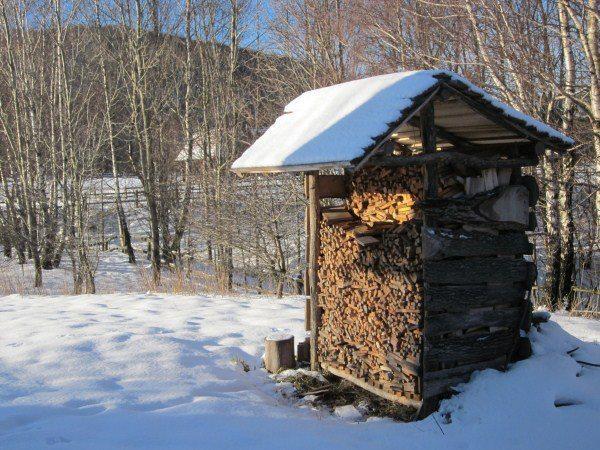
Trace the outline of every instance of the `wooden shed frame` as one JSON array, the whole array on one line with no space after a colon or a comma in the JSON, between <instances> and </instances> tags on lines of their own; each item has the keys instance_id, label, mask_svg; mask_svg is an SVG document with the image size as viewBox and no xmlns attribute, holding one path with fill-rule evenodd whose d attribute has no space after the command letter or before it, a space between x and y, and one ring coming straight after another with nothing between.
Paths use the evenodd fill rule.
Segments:
<instances>
[{"instance_id":1,"label":"wooden shed frame","mask_svg":"<svg viewBox=\"0 0 600 450\"><path fill-rule=\"evenodd\" d=\"M363 157L349 161L278 167L261 167L240 169L237 173L305 172L305 193L307 198L306 219L306 246L307 268L305 275L305 293L308 297L306 320L310 330L310 361L312 370L326 370L384 398L416 407L425 416L437 403L437 399L432 401L408 399L402 400L361 380L318 361L318 342L320 313L318 305L318 257L320 249L319 232L321 200L327 198L344 198L346 194L345 175L320 175L318 171L336 168L350 174L368 166L402 167L409 166L423 166L425 202L435 202L438 188L437 163L448 164L462 171L477 171L490 168L510 168L519 172L522 167L533 167L539 163L539 157L548 149L560 152L567 150L573 144L544 132L522 120L508 115L483 94L475 91L468 85L444 75L439 75L437 84L413 99L413 104L394 123L388 123L388 131L373 139L374 143L366 149ZM401 156L391 153L394 146L389 144L407 138L408 134L417 137L421 151L418 155ZM436 225L436 217L423 210L423 230ZM531 285L536 277L532 267ZM450 128L445 124L456 124Z\"/></svg>"}]
</instances>

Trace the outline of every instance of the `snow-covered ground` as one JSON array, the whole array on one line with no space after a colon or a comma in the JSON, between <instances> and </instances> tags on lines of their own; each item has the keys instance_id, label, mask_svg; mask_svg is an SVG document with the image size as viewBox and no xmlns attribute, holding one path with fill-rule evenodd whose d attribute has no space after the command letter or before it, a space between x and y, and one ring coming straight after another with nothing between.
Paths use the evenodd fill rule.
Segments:
<instances>
[{"instance_id":1,"label":"snow-covered ground","mask_svg":"<svg viewBox=\"0 0 600 450\"><path fill-rule=\"evenodd\" d=\"M59 268L43 271L43 286L39 288L33 288L34 273L33 264L29 261L21 267L14 259L8 259L0 257L0 295L16 293L23 294L69 294L73 292L73 286L70 260L65 256ZM96 255L97 261L97 269L95 275L96 288L98 293L121 293L144 292L143 274L150 271L150 264L141 250L137 250L138 263L134 265L127 262L127 256L117 250L101 252Z\"/></svg>"},{"instance_id":2,"label":"snow-covered ground","mask_svg":"<svg viewBox=\"0 0 600 450\"><path fill-rule=\"evenodd\" d=\"M0 296L0 449L113 449L122 448L145 449L313 449L400 449L404 448L499 449L592 449L600 442L600 368L580 366L576 360L600 363L600 322L558 315L531 335L535 356L512 366L506 374L491 370L476 373L457 395L442 404L440 412L418 423L398 423L382 419L358 423L296 403L279 395L276 386L260 367L264 336L273 331L292 332L297 339L303 337L303 300L292 296L282 300L262 297L176 296L141 294L109 294L92 296ZM249 364L251 370L244 373L240 360ZM555 407L564 403L576 403L570 406ZM579 347L570 357L566 352Z\"/></svg>"}]
</instances>

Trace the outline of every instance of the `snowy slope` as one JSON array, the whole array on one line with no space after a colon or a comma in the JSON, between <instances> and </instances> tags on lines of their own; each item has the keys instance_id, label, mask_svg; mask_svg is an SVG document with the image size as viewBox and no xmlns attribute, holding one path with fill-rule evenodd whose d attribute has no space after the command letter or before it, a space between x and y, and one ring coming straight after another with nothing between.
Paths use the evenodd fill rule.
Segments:
<instances>
[{"instance_id":1,"label":"snowy slope","mask_svg":"<svg viewBox=\"0 0 600 450\"><path fill-rule=\"evenodd\" d=\"M413 99L436 85L440 81L436 76L445 75L468 86L471 91L480 94L510 117L520 120L542 132L571 144L573 140L548 126L508 106L453 72L437 70L407 71L361 79L306 92L295 99L285 107L284 112L266 132L234 162L231 169L271 168L322 163L333 163L342 166L363 155L365 149L374 143L374 139L388 130L388 124L399 119L404 111L413 105Z\"/></svg>"},{"instance_id":2,"label":"snowy slope","mask_svg":"<svg viewBox=\"0 0 600 450\"><path fill-rule=\"evenodd\" d=\"M235 359L245 360L252 369L259 367L263 337L271 332L291 332L298 338L303 337L303 299L291 297L281 300L263 297L129 295L0 297L0 449L238 449L400 449L404 448L427 449L576 449L596 448L600 438L600 368L582 368L574 359L600 363L600 323L558 315L531 335L536 355L503 373L490 370L476 374L459 395L443 403L440 413L424 421L406 424L377 419L359 423L301 406L280 396L262 368L245 373ZM555 401L581 403L556 409ZM572 358L565 352L579 346Z\"/></svg>"}]
</instances>

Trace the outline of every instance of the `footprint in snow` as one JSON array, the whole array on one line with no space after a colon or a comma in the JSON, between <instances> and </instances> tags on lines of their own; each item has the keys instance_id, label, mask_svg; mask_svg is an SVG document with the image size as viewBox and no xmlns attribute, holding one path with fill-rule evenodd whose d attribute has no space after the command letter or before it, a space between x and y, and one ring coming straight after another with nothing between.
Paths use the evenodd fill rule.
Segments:
<instances>
[{"instance_id":1,"label":"footprint in snow","mask_svg":"<svg viewBox=\"0 0 600 450\"><path fill-rule=\"evenodd\" d=\"M120 343L128 341L132 336L132 333L123 333L116 336L112 339L114 342L118 342Z\"/></svg>"},{"instance_id":2,"label":"footprint in snow","mask_svg":"<svg viewBox=\"0 0 600 450\"><path fill-rule=\"evenodd\" d=\"M69 443L72 441L71 440L62 436L58 436L56 437L49 437L45 439L46 444L49 445L53 445L63 443Z\"/></svg>"}]
</instances>

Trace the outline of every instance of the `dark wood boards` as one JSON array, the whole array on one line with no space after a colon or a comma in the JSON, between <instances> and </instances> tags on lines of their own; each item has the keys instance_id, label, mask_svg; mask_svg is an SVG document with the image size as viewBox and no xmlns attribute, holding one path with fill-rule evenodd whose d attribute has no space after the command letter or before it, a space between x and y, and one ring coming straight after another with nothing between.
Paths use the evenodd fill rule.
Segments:
<instances>
[{"instance_id":1,"label":"dark wood boards","mask_svg":"<svg viewBox=\"0 0 600 450\"><path fill-rule=\"evenodd\" d=\"M424 374L424 388L423 397L428 398L446 392L449 388L468 381L475 370L483 370L489 368L500 369L504 367L507 359L505 355L501 357L486 361L463 365L449 369L445 369L436 371L429 371Z\"/></svg>"},{"instance_id":2,"label":"dark wood boards","mask_svg":"<svg viewBox=\"0 0 600 450\"><path fill-rule=\"evenodd\" d=\"M320 175L318 179L318 190L319 198L346 198L347 194L348 194L346 180L345 176L341 175Z\"/></svg>"},{"instance_id":3,"label":"dark wood boards","mask_svg":"<svg viewBox=\"0 0 600 450\"><path fill-rule=\"evenodd\" d=\"M503 309L473 309L467 312L444 313L435 315L427 316L425 322L424 333L429 336L447 333L460 330L481 327L504 327L513 328L518 327L522 313L522 307L511 307Z\"/></svg>"},{"instance_id":4,"label":"dark wood boards","mask_svg":"<svg viewBox=\"0 0 600 450\"><path fill-rule=\"evenodd\" d=\"M435 370L439 364L468 364L497 358L506 355L512 350L514 343L514 330L503 330L492 333L474 333L461 336L447 337L440 339L425 338L425 354L424 367L426 371Z\"/></svg>"},{"instance_id":5,"label":"dark wood boards","mask_svg":"<svg viewBox=\"0 0 600 450\"><path fill-rule=\"evenodd\" d=\"M362 247L378 244L380 240L372 236L365 235L363 236L357 236L354 240Z\"/></svg>"},{"instance_id":6,"label":"dark wood boards","mask_svg":"<svg viewBox=\"0 0 600 450\"><path fill-rule=\"evenodd\" d=\"M449 378L462 375L468 373L470 373L476 370L483 370L489 368L499 368L504 366L507 362L506 355L489 360L462 365L447 369L435 370L431 370L425 373L423 376L426 381L436 380Z\"/></svg>"},{"instance_id":7,"label":"dark wood boards","mask_svg":"<svg viewBox=\"0 0 600 450\"><path fill-rule=\"evenodd\" d=\"M533 246L528 241L527 236L521 232L509 232L496 235L488 233L474 232L460 230L454 231L440 228L423 227L423 242L422 255L425 260L439 260L448 258L482 256L532 254Z\"/></svg>"},{"instance_id":8,"label":"dark wood boards","mask_svg":"<svg viewBox=\"0 0 600 450\"><path fill-rule=\"evenodd\" d=\"M472 308L490 307L503 304L517 305L523 302L525 294L525 288L510 284L488 285L464 285L442 286L429 285L426 291L425 300L425 309L429 312L443 311L450 312L455 312L466 311Z\"/></svg>"},{"instance_id":9,"label":"dark wood boards","mask_svg":"<svg viewBox=\"0 0 600 450\"><path fill-rule=\"evenodd\" d=\"M429 283L452 284L458 285L463 284L492 283L523 282L528 281L530 274L529 262L519 259L491 258L475 258L439 261L424 261L424 275L425 281Z\"/></svg>"}]
</instances>

